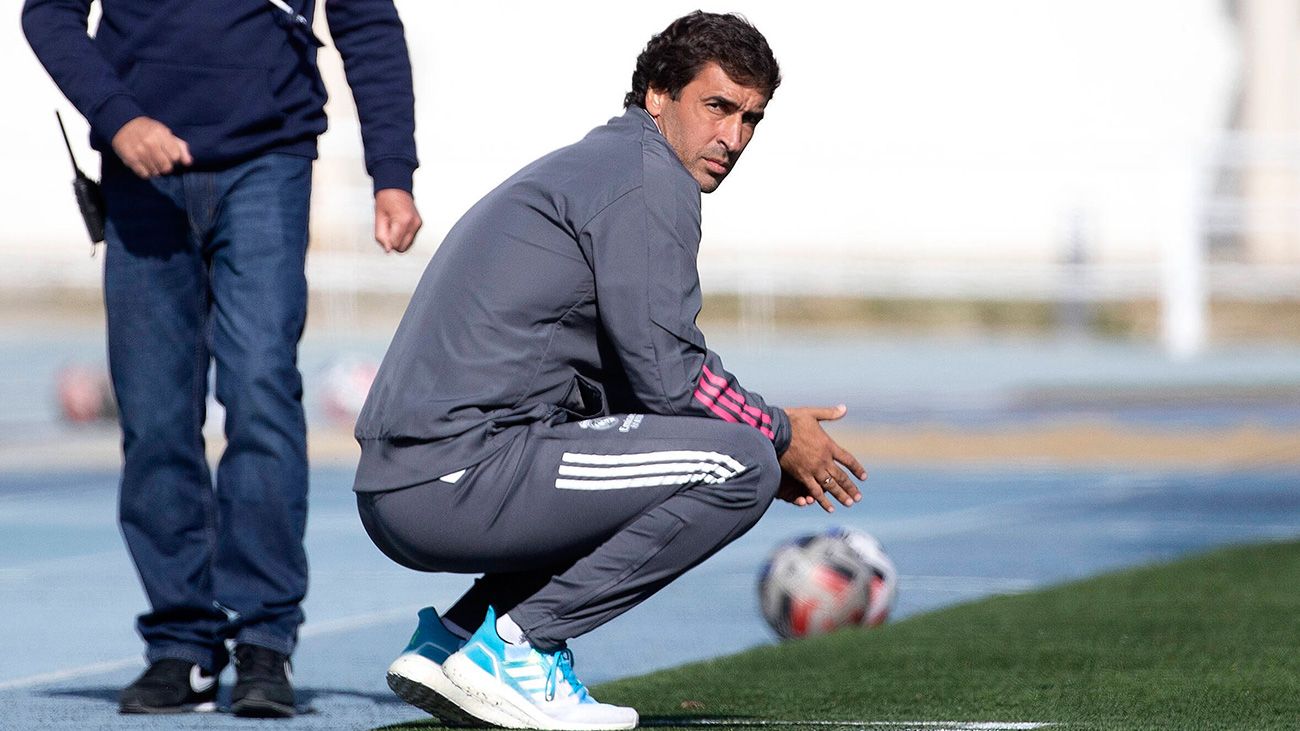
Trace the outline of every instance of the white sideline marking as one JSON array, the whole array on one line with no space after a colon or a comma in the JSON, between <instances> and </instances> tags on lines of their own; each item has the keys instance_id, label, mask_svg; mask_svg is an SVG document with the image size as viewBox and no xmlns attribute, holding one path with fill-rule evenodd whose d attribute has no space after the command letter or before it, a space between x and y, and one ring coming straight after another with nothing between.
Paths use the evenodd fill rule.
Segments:
<instances>
[{"instance_id":1,"label":"white sideline marking","mask_svg":"<svg viewBox=\"0 0 1300 731\"><path fill-rule=\"evenodd\" d=\"M139 656L131 657L79 666L0 682L0 691L22 689L55 683L83 676L107 673L131 667L141 663Z\"/></svg>"},{"instance_id":2,"label":"white sideline marking","mask_svg":"<svg viewBox=\"0 0 1300 731\"><path fill-rule=\"evenodd\" d=\"M139 654L128 657L72 667L0 682L0 691L19 690L71 680L81 677L102 674L142 665ZM298 634L300 638L319 637L382 624L415 616L421 606L373 612L321 622L305 624Z\"/></svg>"},{"instance_id":3,"label":"white sideline marking","mask_svg":"<svg viewBox=\"0 0 1300 731\"><path fill-rule=\"evenodd\" d=\"M419 610L425 605L417 605L408 607L373 612L321 622L309 623L304 625L299 633L299 638L306 638L322 636L373 626L403 619L409 619L413 621Z\"/></svg>"},{"instance_id":4,"label":"white sideline marking","mask_svg":"<svg viewBox=\"0 0 1300 731\"><path fill-rule=\"evenodd\" d=\"M1038 587L1041 583L1029 579L1006 577L925 575L904 574L899 576L899 584L905 584L909 591L923 591L945 593L1012 594L1028 592Z\"/></svg>"},{"instance_id":5,"label":"white sideline marking","mask_svg":"<svg viewBox=\"0 0 1300 731\"><path fill-rule=\"evenodd\" d=\"M879 728L896 728L900 729L921 728L931 731L1026 731L1053 726L1052 722L1011 722L997 721L975 722L949 721L854 721L810 720L802 721L788 720L705 718L697 719L664 719L642 720L640 725L645 727L664 726L678 727L683 726L777 727Z\"/></svg>"}]
</instances>

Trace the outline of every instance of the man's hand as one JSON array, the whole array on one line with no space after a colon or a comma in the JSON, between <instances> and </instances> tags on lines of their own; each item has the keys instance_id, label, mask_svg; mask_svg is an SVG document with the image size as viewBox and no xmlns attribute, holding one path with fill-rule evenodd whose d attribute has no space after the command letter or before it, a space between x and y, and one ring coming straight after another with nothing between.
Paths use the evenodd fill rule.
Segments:
<instances>
[{"instance_id":1,"label":"man's hand","mask_svg":"<svg viewBox=\"0 0 1300 731\"><path fill-rule=\"evenodd\" d=\"M412 244L417 233L422 225L422 220L416 208L411 194L403 190L395 188L384 188L375 193L375 240L387 252L405 252Z\"/></svg>"},{"instance_id":2,"label":"man's hand","mask_svg":"<svg viewBox=\"0 0 1300 731\"><path fill-rule=\"evenodd\" d=\"M781 476L781 481L776 495L777 499L790 503L801 508L813 504L814 500L808 493L804 485L783 472Z\"/></svg>"},{"instance_id":3,"label":"man's hand","mask_svg":"<svg viewBox=\"0 0 1300 731\"><path fill-rule=\"evenodd\" d=\"M174 135L168 127L157 120L144 116L133 119L121 127L111 141L113 150L128 168L144 179L171 173L178 165L190 166L193 162L187 143Z\"/></svg>"},{"instance_id":4,"label":"man's hand","mask_svg":"<svg viewBox=\"0 0 1300 731\"><path fill-rule=\"evenodd\" d=\"M866 471L856 459L827 435L819 423L824 420L838 420L847 413L847 408L841 405L833 408L797 408L785 409L791 424L791 442L779 461L784 475L777 497L801 507L816 502L827 512L835 511L830 495L847 507L861 499L861 492L844 469L848 469L859 479L866 479Z\"/></svg>"}]
</instances>

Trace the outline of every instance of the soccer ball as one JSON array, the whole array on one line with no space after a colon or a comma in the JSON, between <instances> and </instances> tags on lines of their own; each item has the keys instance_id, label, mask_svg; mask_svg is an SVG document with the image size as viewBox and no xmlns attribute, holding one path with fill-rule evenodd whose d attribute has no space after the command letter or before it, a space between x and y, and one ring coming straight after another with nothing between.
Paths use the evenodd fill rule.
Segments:
<instances>
[{"instance_id":1,"label":"soccer ball","mask_svg":"<svg viewBox=\"0 0 1300 731\"><path fill-rule=\"evenodd\" d=\"M366 357L346 356L330 363L321 380L321 400L325 416L336 425L349 427L353 426L369 392L378 370L378 364Z\"/></svg>"},{"instance_id":2,"label":"soccer ball","mask_svg":"<svg viewBox=\"0 0 1300 731\"><path fill-rule=\"evenodd\" d=\"M762 612L769 625L783 638L790 639L826 633L842 627L856 625L874 627L885 621L896 597L897 574L893 563L877 540L867 533L843 528L833 528L819 534L801 536L778 547L761 571L758 588Z\"/></svg>"}]
</instances>

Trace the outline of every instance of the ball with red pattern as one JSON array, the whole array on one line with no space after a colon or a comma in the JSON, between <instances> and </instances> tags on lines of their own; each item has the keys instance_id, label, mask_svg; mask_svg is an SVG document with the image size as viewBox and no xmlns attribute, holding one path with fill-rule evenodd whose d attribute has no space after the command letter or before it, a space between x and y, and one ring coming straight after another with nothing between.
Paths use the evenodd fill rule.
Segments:
<instances>
[{"instance_id":1,"label":"ball with red pattern","mask_svg":"<svg viewBox=\"0 0 1300 731\"><path fill-rule=\"evenodd\" d=\"M822 634L847 626L877 626L886 620L896 595L897 575L893 562L876 539L865 532L841 528L832 528L822 533L797 537L779 546L762 569L759 582L759 598L764 617L777 634L786 639Z\"/></svg>"}]
</instances>

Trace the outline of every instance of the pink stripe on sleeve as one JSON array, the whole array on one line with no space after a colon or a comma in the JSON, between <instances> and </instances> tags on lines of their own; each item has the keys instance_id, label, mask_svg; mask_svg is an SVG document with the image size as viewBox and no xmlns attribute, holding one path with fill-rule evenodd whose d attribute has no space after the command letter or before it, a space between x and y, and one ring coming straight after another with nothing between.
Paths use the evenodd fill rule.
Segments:
<instances>
[{"instance_id":1,"label":"pink stripe on sleeve","mask_svg":"<svg viewBox=\"0 0 1300 731\"><path fill-rule=\"evenodd\" d=\"M758 421L751 415L747 413L737 404L732 400L728 398L724 395L717 398L718 402L727 407L744 421L751 426L758 427Z\"/></svg>"},{"instance_id":2,"label":"pink stripe on sleeve","mask_svg":"<svg viewBox=\"0 0 1300 731\"><path fill-rule=\"evenodd\" d=\"M753 427L758 427L758 422L752 417L740 410L734 403L722 396L714 398L710 396L707 392L702 392L697 389L696 394L698 399L702 394L701 401L706 403L711 407L725 407L728 412Z\"/></svg>"},{"instance_id":3,"label":"pink stripe on sleeve","mask_svg":"<svg viewBox=\"0 0 1300 731\"><path fill-rule=\"evenodd\" d=\"M696 390L694 394L695 398L708 408L721 419L728 422L737 423L736 417L724 410L713 402L713 400L699 390Z\"/></svg>"},{"instance_id":4,"label":"pink stripe on sleeve","mask_svg":"<svg viewBox=\"0 0 1300 731\"><path fill-rule=\"evenodd\" d=\"M703 373L708 380L719 387L725 387L728 385L728 381L716 375L709 369L707 365L702 365Z\"/></svg>"},{"instance_id":5,"label":"pink stripe on sleeve","mask_svg":"<svg viewBox=\"0 0 1300 731\"><path fill-rule=\"evenodd\" d=\"M770 424L772 420L770 416L757 407L748 404L744 395L731 388L729 382L715 374L705 365L702 370L707 381L701 381L699 385L704 388L706 392L716 397L725 393L737 406L739 410L761 420L762 424Z\"/></svg>"},{"instance_id":6,"label":"pink stripe on sleeve","mask_svg":"<svg viewBox=\"0 0 1300 731\"><path fill-rule=\"evenodd\" d=\"M720 418L731 423L737 423L736 415L718 405L712 397L701 389L697 389L694 393L695 399L707 407L712 412ZM738 414L748 425L756 428L768 439L774 439L774 433L768 426L758 424L756 420L746 414Z\"/></svg>"},{"instance_id":7,"label":"pink stripe on sleeve","mask_svg":"<svg viewBox=\"0 0 1300 731\"><path fill-rule=\"evenodd\" d=\"M712 396L716 397L722 395L722 390L707 381L701 380L698 385L697 390L700 390Z\"/></svg>"},{"instance_id":8,"label":"pink stripe on sleeve","mask_svg":"<svg viewBox=\"0 0 1300 731\"><path fill-rule=\"evenodd\" d=\"M702 393L709 397L710 403L716 403L727 408L733 413L748 424L757 427L758 423L753 415L749 413L733 400L728 398L723 392L713 385L702 380L697 388L697 394ZM727 389L727 393L733 393L731 389Z\"/></svg>"}]
</instances>

